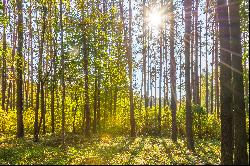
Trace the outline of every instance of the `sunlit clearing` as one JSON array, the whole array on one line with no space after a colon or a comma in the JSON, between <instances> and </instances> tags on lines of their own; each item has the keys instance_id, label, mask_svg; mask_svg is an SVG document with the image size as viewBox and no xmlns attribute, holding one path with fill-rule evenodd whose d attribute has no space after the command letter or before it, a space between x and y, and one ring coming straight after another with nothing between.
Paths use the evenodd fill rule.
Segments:
<instances>
[{"instance_id":1,"label":"sunlit clearing","mask_svg":"<svg viewBox=\"0 0 250 166\"><path fill-rule=\"evenodd\" d=\"M110 135L108 134L102 134L101 137L101 141L104 143L110 143L112 139Z\"/></svg>"},{"instance_id":2,"label":"sunlit clearing","mask_svg":"<svg viewBox=\"0 0 250 166\"><path fill-rule=\"evenodd\" d=\"M79 53L79 49L75 46L70 49L71 54L77 55Z\"/></svg>"},{"instance_id":3,"label":"sunlit clearing","mask_svg":"<svg viewBox=\"0 0 250 166\"><path fill-rule=\"evenodd\" d=\"M148 16L148 23L150 27L153 27L158 28L160 26L161 22L161 15L159 11L156 10L158 9L154 9L151 11L150 12Z\"/></svg>"}]
</instances>

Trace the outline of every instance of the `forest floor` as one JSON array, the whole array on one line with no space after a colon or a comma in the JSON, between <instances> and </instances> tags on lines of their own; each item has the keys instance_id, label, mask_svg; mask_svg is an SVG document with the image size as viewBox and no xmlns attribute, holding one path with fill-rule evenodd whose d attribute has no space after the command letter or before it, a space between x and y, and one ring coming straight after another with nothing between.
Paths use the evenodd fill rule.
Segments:
<instances>
[{"instance_id":1,"label":"forest floor","mask_svg":"<svg viewBox=\"0 0 250 166\"><path fill-rule=\"evenodd\" d=\"M67 134L65 141L65 146L62 146L62 141L59 136L55 136L48 134L40 138L40 141L35 143L32 139L32 136L26 135L24 139L16 139L15 136L9 137L0 137L0 164L11 164L9 165L18 164L220 164L220 140L195 140L195 144L196 152L194 153L187 150L184 140L180 138L177 143L173 143L170 138L154 136L139 136L135 138L131 138L127 136L103 134L95 135L90 138L86 138L80 135Z\"/></svg>"}]
</instances>

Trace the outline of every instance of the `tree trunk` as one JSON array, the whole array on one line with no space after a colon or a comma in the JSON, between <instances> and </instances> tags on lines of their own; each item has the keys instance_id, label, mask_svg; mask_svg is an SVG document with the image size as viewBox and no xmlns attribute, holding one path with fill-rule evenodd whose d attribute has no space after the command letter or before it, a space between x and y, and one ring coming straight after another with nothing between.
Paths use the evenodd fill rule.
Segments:
<instances>
[{"instance_id":1,"label":"tree trunk","mask_svg":"<svg viewBox=\"0 0 250 166\"><path fill-rule=\"evenodd\" d=\"M232 165L233 163L233 126L232 121L233 123L232 107L231 102L232 104L232 99L231 80L232 76L231 72L231 57L230 53L225 50L230 50L229 35L230 37L229 28L229 24L227 0L217 0L217 8L219 27L220 52L220 81L221 91L220 95L221 101L221 164L225 164Z\"/></svg>"},{"instance_id":2,"label":"tree trunk","mask_svg":"<svg viewBox=\"0 0 250 166\"><path fill-rule=\"evenodd\" d=\"M86 34L87 36L85 29L87 25L84 24L86 23L83 23L82 27L83 39L83 52L84 58L83 56L84 66L84 78L85 96L85 106L84 106L86 122L85 129L85 134L86 136L90 136L90 116L89 99L89 86L88 81L89 77L88 72L88 50L87 41ZM82 21L84 22L84 16L82 16ZM84 10L83 13L81 14L84 14Z\"/></svg>"},{"instance_id":3,"label":"tree trunk","mask_svg":"<svg viewBox=\"0 0 250 166\"><path fill-rule=\"evenodd\" d=\"M200 1L196 0L195 7L195 26L194 24L195 30L195 55L194 72L194 97L193 95L194 100L194 104L199 104L200 106L199 90L199 83L198 66L198 48L199 50L198 43L198 36L199 38L198 33L198 8L199 2Z\"/></svg>"},{"instance_id":4,"label":"tree trunk","mask_svg":"<svg viewBox=\"0 0 250 166\"><path fill-rule=\"evenodd\" d=\"M217 116L219 119L219 109L220 105L219 100L219 86L218 73L219 75L218 64L219 60L218 59L218 22L217 18L218 16L216 13L215 26L215 95L216 111Z\"/></svg>"},{"instance_id":5,"label":"tree trunk","mask_svg":"<svg viewBox=\"0 0 250 166\"><path fill-rule=\"evenodd\" d=\"M175 40L174 27L175 23L174 22L173 5L173 1L171 1L170 4L170 11L171 13L169 19L170 17L170 72L171 90L171 106L172 124L172 141L175 142L177 141L177 132L176 115L177 104L176 87L176 63L174 49Z\"/></svg>"},{"instance_id":6,"label":"tree trunk","mask_svg":"<svg viewBox=\"0 0 250 166\"><path fill-rule=\"evenodd\" d=\"M93 133L96 133L97 119L96 121L97 117L97 114L96 116L97 112L97 97L98 85L98 81L97 70L95 66L95 75L96 73L94 87L95 87L94 92L94 111L93 126Z\"/></svg>"},{"instance_id":7,"label":"tree trunk","mask_svg":"<svg viewBox=\"0 0 250 166\"><path fill-rule=\"evenodd\" d=\"M17 1L18 22L17 28L18 38L17 58L17 65L16 63L17 69L16 67L17 75L17 99L16 103L17 113L17 137L20 138L24 137L24 133L23 114L23 87L22 89L23 81L22 77L23 75L23 60L24 58L22 53L23 51L23 23L22 0L18 0L20 1Z\"/></svg>"},{"instance_id":8,"label":"tree trunk","mask_svg":"<svg viewBox=\"0 0 250 166\"><path fill-rule=\"evenodd\" d=\"M16 50L16 43L18 30L19 29L15 28L15 24L14 23L13 34L13 41L12 56L12 62L16 61L15 60ZM12 87L11 103L10 106L11 110L15 109L14 108L14 106L16 102L16 80L13 80ZM15 72L14 63L12 63L11 69L13 76L15 76ZM16 21L16 8L14 4L13 8L14 6L14 12L13 10L14 16L14 21Z\"/></svg>"},{"instance_id":9,"label":"tree trunk","mask_svg":"<svg viewBox=\"0 0 250 166\"><path fill-rule=\"evenodd\" d=\"M162 117L161 113L162 115L161 111L162 107L161 96L162 87L161 89L162 77L162 65L163 67L162 57L163 51L162 46L163 48L162 44L163 42L162 35L163 31L162 30L162 24L160 26L160 44L159 42L160 46L160 61L159 66L160 64L159 77L159 105L158 120L158 131L159 133L157 134L161 134L161 125ZM161 7L162 5L162 0L161 2ZM162 22L162 20L160 21Z\"/></svg>"},{"instance_id":10,"label":"tree trunk","mask_svg":"<svg viewBox=\"0 0 250 166\"><path fill-rule=\"evenodd\" d=\"M233 90L233 95L234 125L235 147L234 164L239 165L248 165L247 146L246 123L246 117L244 101L244 91L243 76L242 57L241 38L240 23L240 19L239 10L240 2L239 2L235 0L229 0L229 9L230 23L231 31L230 48L232 55L232 62Z\"/></svg>"},{"instance_id":11,"label":"tree trunk","mask_svg":"<svg viewBox=\"0 0 250 166\"><path fill-rule=\"evenodd\" d=\"M38 122L38 116L39 104L39 100L40 86L40 82L39 78L40 79L38 75L37 91L36 96L36 102L35 115L34 130L34 142L37 142L39 139L39 131L38 127L39 129Z\"/></svg>"},{"instance_id":12,"label":"tree trunk","mask_svg":"<svg viewBox=\"0 0 250 166\"><path fill-rule=\"evenodd\" d=\"M31 50L30 51L31 61L30 59L31 63L30 65L31 69L30 73L31 81L31 93L30 91L31 95L30 93L31 97L30 95L31 104L31 108L33 108L33 90L34 92L33 86L34 82L33 77L33 72L34 74L33 69L34 71L33 66L33 44L32 39L33 41L32 25L32 15L31 17L32 11L32 4L31 0L30 1L30 3L31 7L30 5L29 21L29 28L30 32L29 30L30 47Z\"/></svg>"},{"instance_id":13,"label":"tree trunk","mask_svg":"<svg viewBox=\"0 0 250 166\"><path fill-rule=\"evenodd\" d=\"M143 74L144 90L144 94L145 106L145 110L147 109L148 105L147 95L146 82L147 78L146 80L147 77L146 68L147 63L146 62L146 42L147 44L146 37L147 39L146 34L146 9L145 2L147 1L143 0L143 48L142 52L143 56ZM147 122L146 123L147 125Z\"/></svg>"},{"instance_id":14,"label":"tree trunk","mask_svg":"<svg viewBox=\"0 0 250 166\"><path fill-rule=\"evenodd\" d=\"M206 47L205 45L206 52L205 56L207 57L205 57L206 61L205 59L206 63L206 70L205 68L206 74L206 91L205 95L206 94L205 96L206 100L205 98L205 103L207 114L208 112L208 98L209 94L208 87L208 5L209 7L208 2L210 1L206 0L206 17L205 15L206 19L205 17L206 27L206 43L205 41Z\"/></svg>"},{"instance_id":15,"label":"tree trunk","mask_svg":"<svg viewBox=\"0 0 250 166\"><path fill-rule=\"evenodd\" d=\"M187 141L188 149L194 151L194 144L192 126L192 122L193 120L191 108L191 99L190 80L190 44L191 26L191 13L192 1L190 0L186 0L184 1L185 15L185 34L184 39L185 43L185 81L186 99L186 125Z\"/></svg>"},{"instance_id":16,"label":"tree trunk","mask_svg":"<svg viewBox=\"0 0 250 166\"><path fill-rule=\"evenodd\" d=\"M42 31L41 38L39 46L39 55L38 70L38 74L39 80L38 78L39 83L39 87L36 88L38 88L40 87L41 97L41 115L39 124L38 129L38 133L39 133L41 125L42 122L43 124L43 134L45 134L45 111L44 94L44 88L43 90L44 85L44 81L46 81L42 78L43 62L43 50L44 38L46 26L46 21L47 9L44 5L43 8L43 17ZM40 93L36 94L39 95L39 94Z\"/></svg>"},{"instance_id":17,"label":"tree trunk","mask_svg":"<svg viewBox=\"0 0 250 166\"><path fill-rule=\"evenodd\" d=\"M130 105L130 117L131 133L130 132L131 137L135 137L136 135L136 127L134 114L134 110L133 93L133 79L132 81L133 73L133 69L132 62L133 64L132 57L132 9L131 0L129 0L129 34L128 47L127 54L128 58L129 74L129 87Z\"/></svg>"},{"instance_id":18,"label":"tree trunk","mask_svg":"<svg viewBox=\"0 0 250 166\"><path fill-rule=\"evenodd\" d=\"M64 63L65 61L64 54L63 37L64 37L63 34L64 31L63 28L62 12L62 0L60 0L60 36L61 44L60 42L61 50L61 65L62 73L61 77L62 89L62 126L61 130L62 130L61 132L63 141L63 145L64 145L65 137L65 89L64 72L64 67L65 69Z\"/></svg>"},{"instance_id":19,"label":"tree trunk","mask_svg":"<svg viewBox=\"0 0 250 166\"><path fill-rule=\"evenodd\" d=\"M7 82L6 75L7 77L6 68L6 56L7 52L6 39L6 25L7 27L6 23L4 23L3 28L3 35L2 40L3 44L2 51L2 109L5 110L5 102L6 94L5 96ZM3 0L3 17L6 17L7 16L6 11L6 0Z\"/></svg>"}]
</instances>

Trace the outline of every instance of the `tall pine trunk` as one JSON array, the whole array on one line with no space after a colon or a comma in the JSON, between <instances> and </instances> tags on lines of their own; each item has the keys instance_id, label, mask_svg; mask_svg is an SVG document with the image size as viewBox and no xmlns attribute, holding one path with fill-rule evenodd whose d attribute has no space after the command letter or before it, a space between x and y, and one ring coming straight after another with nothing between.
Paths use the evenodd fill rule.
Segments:
<instances>
[{"instance_id":1,"label":"tall pine trunk","mask_svg":"<svg viewBox=\"0 0 250 166\"><path fill-rule=\"evenodd\" d=\"M17 29L18 38L17 57L16 72L17 70L17 99L16 103L17 113L17 137L19 138L24 137L24 133L23 114L23 86L22 88L23 82L23 78L22 80L23 74L23 62L24 58L22 53L23 51L23 10L22 12L23 8L22 0L18 0L17 3L18 22Z\"/></svg>"},{"instance_id":2,"label":"tall pine trunk","mask_svg":"<svg viewBox=\"0 0 250 166\"><path fill-rule=\"evenodd\" d=\"M220 54L220 83L221 91L220 95L221 101L221 164L229 164L229 165L233 164L233 123L232 104L231 106L232 100L232 96L231 81L232 77L231 64L231 56L229 52L226 50L230 50L230 46L229 39L230 35L229 28L229 24L228 9L227 0L217 0L217 8L219 27Z\"/></svg>"},{"instance_id":3,"label":"tall pine trunk","mask_svg":"<svg viewBox=\"0 0 250 166\"><path fill-rule=\"evenodd\" d=\"M230 47L231 52L232 56L232 72L233 80L232 84L233 90L233 106L234 114L233 112L234 120L234 135L235 147L234 164L239 165L244 164L248 165L247 146L246 123L246 116L244 98L244 91L243 76L242 57L241 36L240 25L240 21L239 8L240 2L239 2L235 0L229 0L229 11L231 32Z\"/></svg>"},{"instance_id":4,"label":"tall pine trunk","mask_svg":"<svg viewBox=\"0 0 250 166\"><path fill-rule=\"evenodd\" d=\"M132 57L132 7L131 0L129 0L129 34L128 47L127 54L128 58L129 72L129 87L130 105L130 121L131 129L130 133L131 137L135 137L136 135L136 131L135 127L136 127L134 114L134 110L133 93L133 67L132 62L133 64Z\"/></svg>"},{"instance_id":5,"label":"tall pine trunk","mask_svg":"<svg viewBox=\"0 0 250 166\"><path fill-rule=\"evenodd\" d=\"M185 81L186 99L186 125L187 141L188 149L194 151L194 144L192 126L192 122L193 120L191 108L191 98L190 79L190 44L191 26L191 13L192 1L190 0L186 0L184 1L185 19L185 34L184 38L185 50Z\"/></svg>"},{"instance_id":6,"label":"tall pine trunk","mask_svg":"<svg viewBox=\"0 0 250 166\"><path fill-rule=\"evenodd\" d=\"M171 100L172 124L172 139L175 143L177 140L177 132L176 115L177 104L176 87L176 63L174 49L175 36L174 31L174 22L173 5L173 1L171 1L170 4L170 8L171 12L170 17L170 72L171 90Z\"/></svg>"},{"instance_id":7,"label":"tall pine trunk","mask_svg":"<svg viewBox=\"0 0 250 166\"><path fill-rule=\"evenodd\" d=\"M2 41L3 45L2 50L2 109L5 110L5 106L6 92L6 87L7 83L6 76L7 76L6 69L6 56L7 52L6 37L6 21L3 26L3 34L2 39L3 37ZM3 0L3 16L5 17L7 16L6 11L6 0Z\"/></svg>"},{"instance_id":8,"label":"tall pine trunk","mask_svg":"<svg viewBox=\"0 0 250 166\"><path fill-rule=\"evenodd\" d=\"M62 73L61 77L62 91L62 109L61 107L62 111L62 125L61 132L63 141L63 145L64 145L65 137L65 89L64 72L64 66L65 68L64 64L65 62L64 54L63 37L64 37L63 35L64 29L63 31L63 27L62 12L63 14L62 7L62 0L60 0L60 36L61 44L60 42L61 52L61 69Z\"/></svg>"}]
</instances>

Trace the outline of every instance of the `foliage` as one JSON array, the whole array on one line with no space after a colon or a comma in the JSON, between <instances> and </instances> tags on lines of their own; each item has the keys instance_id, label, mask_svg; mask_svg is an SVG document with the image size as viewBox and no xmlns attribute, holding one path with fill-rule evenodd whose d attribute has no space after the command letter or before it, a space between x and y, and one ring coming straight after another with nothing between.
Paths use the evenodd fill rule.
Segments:
<instances>
[{"instance_id":1,"label":"foliage","mask_svg":"<svg viewBox=\"0 0 250 166\"><path fill-rule=\"evenodd\" d=\"M197 105L193 105L192 109L193 117L193 131L195 136L202 138L211 138L219 140L220 136L220 121L217 117L216 114L208 114L203 107ZM177 124L179 132L182 135L186 135L185 120L186 113L185 112L185 108L183 107L178 111L177 112Z\"/></svg>"}]
</instances>

